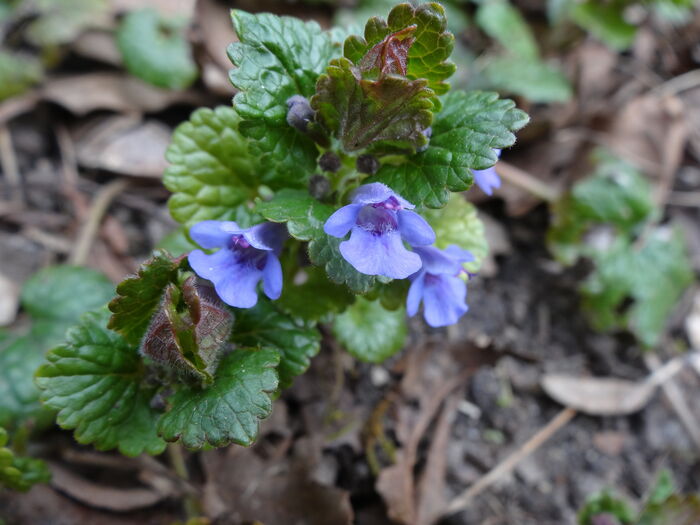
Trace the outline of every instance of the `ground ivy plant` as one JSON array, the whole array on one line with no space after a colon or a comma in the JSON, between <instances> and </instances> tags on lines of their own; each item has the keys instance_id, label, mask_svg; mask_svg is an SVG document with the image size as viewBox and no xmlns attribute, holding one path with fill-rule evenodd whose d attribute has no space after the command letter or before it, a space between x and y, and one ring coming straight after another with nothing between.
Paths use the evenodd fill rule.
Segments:
<instances>
[{"instance_id":1,"label":"ground ivy plant","mask_svg":"<svg viewBox=\"0 0 700 525\"><path fill-rule=\"evenodd\" d=\"M515 143L514 132L526 124L528 116L495 93L451 91L447 81L456 69L449 59L454 44L442 6L433 2L420 5L399 4L385 18L370 18L362 35L344 35L342 30L323 31L316 23L268 14L231 13L238 38L227 50L234 66L229 77L238 91L231 106L199 109L176 130L166 156L170 164L163 181L172 194L169 210L184 229L165 244L173 253L159 248L135 275L118 284L114 300L87 313L47 355L35 378L44 406L56 412L59 425L74 430L77 441L129 455L161 452L168 442L178 441L190 449L254 442L260 420L270 415L273 399L307 369L320 348L322 323L355 358L376 363L396 353L406 341L407 317L421 313L431 327L453 324L466 312L467 281L487 251L482 225L462 194L475 180L488 193L499 181L492 168L501 150Z\"/></svg>"}]
</instances>

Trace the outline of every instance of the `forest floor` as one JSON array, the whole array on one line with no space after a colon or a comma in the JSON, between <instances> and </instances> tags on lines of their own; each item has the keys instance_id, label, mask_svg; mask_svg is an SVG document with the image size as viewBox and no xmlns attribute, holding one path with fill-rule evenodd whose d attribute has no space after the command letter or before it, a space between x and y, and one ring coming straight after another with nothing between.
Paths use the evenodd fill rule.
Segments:
<instances>
[{"instance_id":1,"label":"forest floor","mask_svg":"<svg viewBox=\"0 0 700 525\"><path fill-rule=\"evenodd\" d=\"M258 443L249 450L236 446L186 457L190 480L184 482L168 470L168 458L124 458L77 445L68 432L53 430L37 447L36 454L49 460L54 480L23 495L0 492L0 514L8 524L79 524L172 523L183 519L183 495L198 495L203 511L215 524L314 525L444 524L457 525L569 525L590 494L607 487L635 502L645 497L661 469L670 469L681 491L700 491L700 444L690 433L700 422L700 377L689 367L671 381L692 412L689 425L678 416L678 400L659 391L641 411L625 416L591 417L561 406L542 392L541 379L550 373L642 380L658 365L628 334L599 334L591 328L581 310L578 289L588 267L565 268L554 262L544 243L550 217L547 203L504 174L504 186L488 199L474 188L465 196L477 204L485 222L492 252L482 272L469 282L469 313L450 329L429 330L420 319L412 319L410 345L383 365L362 365L340 351L329 336L307 373L275 402L273 416L264 423ZM8 296L38 268L75 259L81 225L97 214L103 216L84 261L117 282L135 270L154 245L176 226L167 214L167 193L159 179L165 164L162 156L173 128L196 107L229 103L234 88L226 87L224 57L210 53L203 59L204 81L180 94L143 86L118 68L105 41L94 35L92 46L75 44L44 87L0 103L0 154L4 176L0 197L0 283ZM575 87L576 97L567 104L535 105L517 100L533 117L512 151L504 152L504 167L559 191L586 173L591 149L603 143L636 164L650 176L667 221L683 227L696 273L700 270L700 76L688 74L700 61L700 14L687 28L670 33L643 27L631 52L619 54L588 38L562 51L559 57ZM201 54L224 45L234 37L219 17L224 4L201 2L193 38ZM685 327L700 291L691 288L673 313L666 339L652 355L665 362L687 343ZM328 22L327 10L295 5L293 12ZM113 195L107 210L95 204L107 187ZM514 468L493 470L515 453L521 456ZM448 513L450 502L474 486L479 487Z\"/></svg>"}]
</instances>

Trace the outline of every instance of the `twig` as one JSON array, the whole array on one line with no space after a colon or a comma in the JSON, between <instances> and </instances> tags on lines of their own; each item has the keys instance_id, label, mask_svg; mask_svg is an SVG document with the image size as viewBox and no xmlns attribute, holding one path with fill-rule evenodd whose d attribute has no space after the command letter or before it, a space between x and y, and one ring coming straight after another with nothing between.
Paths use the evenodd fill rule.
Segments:
<instances>
[{"instance_id":1,"label":"twig","mask_svg":"<svg viewBox=\"0 0 700 525\"><path fill-rule=\"evenodd\" d=\"M700 429L697 424L694 416L674 379L671 378L661 384L662 391L686 429L697 448L700 449ZM650 371L654 372L662 366L660 361L657 355L649 353L644 358L646 366Z\"/></svg>"},{"instance_id":2,"label":"twig","mask_svg":"<svg viewBox=\"0 0 700 525\"><path fill-rule=\"evenodd\" d=\"M113 199L129 185L127 179L117 179L104 186L96 195L92 205L89 211L87 219L81 231L70 259L71 264L84 265L99 228L102 219Z\"/></svg>"},{"instance_id":3,"label":"twig","mask_svg":"<svg viewBox=\"0 0 700 525\"><path fill-rule=\"evenodd\" d=\"M189 475L185 460L182 446L177 443L170 443L167 448L167 452L170 460L171 465L179 478L189 483ZM198 498L195 494L186 494L184 500L185 511L188 518L195 518L199 516L202 506Z\"/></svg>"},{"instance_id":4,"label":"twig","mask_svg":"<svg viewBox=\"0 0 700 525\"><path fill-rule=\"evenodd\" d=\"M496 171L504 180L517 187L547 202L554 202L560 198L560 191L554 187L544 183L527 172L510 164L503 161L499 161L496 166Z\"/></svg>"},{"instance_id":5,"label":"twig","mask_svg":"<svg viewBox=\"0 0 700 525\"><path fill-rule=\"evenodd\" d=\"M11 190L12 194L12 201L19 204L23 204L21 180L15 154L11 135L7 127L0 124L0 166Z\"/></svg>"},{"instance_id":6,"label":"twig","mask_svg":"<svg viewBox=\"0 0 700 525\"><path fill-rule=\"evenodd\" d=\"M668 194L667 203L670 205L688 207L700 207L700 191L692 192L687 192L673 191Z\"/></svg>"},{"instance_id":7,"label":"twig","mask_svg":"<svg viewBox=\"0 0 700 525\"><path fill-rule=\"evenodd\" d=\"M445 516L454 514L466 508L475 496L479 494L503 476L509 473L524 459L536 450L549 439L557 431L566 425L577 413L575 409L565 408L556 415L546 426L541 429L517 450L502 461L475 483L449 503Z\"/></svg>"}]
</instances>

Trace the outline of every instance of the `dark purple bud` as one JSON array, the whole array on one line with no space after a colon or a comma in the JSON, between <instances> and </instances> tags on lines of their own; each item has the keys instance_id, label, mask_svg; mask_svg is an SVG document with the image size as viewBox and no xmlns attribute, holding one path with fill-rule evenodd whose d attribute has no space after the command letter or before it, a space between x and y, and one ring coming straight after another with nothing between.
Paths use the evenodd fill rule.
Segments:
<instances>
[{"instance_id":1,"label":"dark purple bud","mask_svg":"<svg viewBox=\"0 0 700 525\"><path fill-rule=\"evenodd\" d=\"M341 161L337 154L330 152L325 152L320 158L318 164L322 171L336 173L341 166Z\"/></svg>"},{"instance_id":2,"label":"dark purple bud","mask_svg":"<svg viewBox=\"0 0 700 525\"><path fill-rule=\"evenodd\" d=\"M288 111L287 116L287 121L289 125L303 132L307 131L310 122L314 120L314 112L306 98L300 95L294 95L287 100Z\"/></svg>"},{"instance_id":3,"label":"dark purple bud","mask_svg":"<svg viewBox=\"0 0 700 525\"><path fill-rule=\"evenodd\" d=\"M367 154L363 154L358 157L356 161L356 168L358 172L367 174L371 175L375 174L378 170L380 166L379 162L374 156Z\"/></svg>"},{"instance_id":4,"label":"dark purple bud","mask_svg":"<svg viewBox=\"0 0 700 525\"><path fill-rule=\"evenodd\" d=\"M330 181L322 175L316 174L310 177L309 184L309 192L314 198L318 199L322 199L330 193L331 189Z\"/></svg>"}]
</instances>

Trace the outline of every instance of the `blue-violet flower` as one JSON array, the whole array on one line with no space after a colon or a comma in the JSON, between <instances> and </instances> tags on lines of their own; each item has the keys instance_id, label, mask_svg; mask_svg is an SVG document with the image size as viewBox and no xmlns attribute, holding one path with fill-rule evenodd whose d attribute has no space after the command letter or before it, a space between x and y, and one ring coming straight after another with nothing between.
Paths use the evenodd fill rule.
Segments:
<instances>
[{"instance_id":1,"label":"blue-violet flower","mask_svg":"<svg viewBox=\"0 0 700 525\"><path fill-rule=\"evenodd\" d=\"M410 210L415 207L382 183L372 183L357 188L352 197L352 203L341 208L328 218L324 226L324 231L329 235L341 238L351 232L350 239L341 243L339 247L342 256L359 272L369 275L381 275L396 279L403 279L418 271L422 264L419 255L406 249L403 240L413 246L426 246L435 242L435 233L429 224L420 215Z\"/></svg>"},{"instance_id":2,"label":"blue-violet flower","mask_svg":"<svg viewBox=\"0 0 700 525\"><path fill-rule=\"evenodd\" d=\"M235 222L207 220L196 224L190 229L190 237L205 249L222 248L215 253L207 254L201 250L195 250L190 253L188 259L190 265L197 275L213 282L217 294L228 305L241 308L251 308L258 302L257 283L262 280L264 293L272 300L279 298L282 290L282 269L278 257L288 233L284 225L267 222L242 230Z\"/></svg>"},{"instance_id":3,"label":"blue-violet flower","mask_svg":"<svg viewBox=\"0 0 700 525\"><path fill-rule=\"evenodd\" d=\"M474 180L476 184L480 187L483 192L490 196L493 194L493 189L501 187L501 180L495 169L495 165L484 170L473 170ZM495 149L497 156L500 157L501 151L500 149Z\"/></svg>"},{"instance_id":4,"label":"blue-violet flower","mask_svg":"<svg viewBox=\"0 0 700 525\"><path fill-rule=\"evenodd\" d=\"M423 265L420 271L409 277L412 282L410 286L407 298L407 315L412 316L417 313L421 302L425 305L423 313L426 322L433 327L439 327L454 324L469 309L466 303L467 289L466 282L462 279L461 274L466 273L463 267L463 263L473 261L474 257L471 253L456 246L452 245L443 250L433 247L423 247L415 248L415 252L421 257Z\"/></svg>"}]
</instances>

